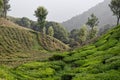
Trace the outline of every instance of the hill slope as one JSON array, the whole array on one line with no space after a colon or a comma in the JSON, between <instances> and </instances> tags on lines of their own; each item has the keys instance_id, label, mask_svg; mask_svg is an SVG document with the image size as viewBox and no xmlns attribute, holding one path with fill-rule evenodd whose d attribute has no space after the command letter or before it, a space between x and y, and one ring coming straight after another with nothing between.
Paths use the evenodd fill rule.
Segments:
<instances>
[{"instance_id":1,"label":"hill slope","mask_svg":"<svg viewBox=\"0 0 120 80\"><path fill-rule=\"evenodd\" d=\"M43 55L47 55L43 53L46 53L42 51L59 51L68 50L69 48L68 46L64 44L60 41L54 38L38 32L33 31L33 30L21 27L13 23L8 20L6 20L2 18L0 18L0 63L2 63L4 58L5 60L4 61L10 61L8 60L5 59L13 59L12 58L16 59L21 58L32 58L37 57L37 58Z\"/></svg>"},{"instance_id":2,"label":"hill slope","mask_svg":"<svg viewBox=\"0 0 120 80\"><path fill-rule=\"evenodd\" d=\"M53 80L120 80L120 41L120 26L118 26L111 30L106 34L101 37L100 38L100 39L93 44L88 45L83 47L79 49L77 49L71 52L67 52L62 54L57 54L51 57L48 61L44 62L33 62L25 64L22 65L16 68L10 69L4 66L0 67L0 77L1 79L14 80Z\"/></svg>"},{"instance_id":3,"label":"hill slope","mask_svg":"<svg viewBox=\"0 0 120 80\"><path fill-rule=\"evenodd\" d=\"M111 0L104 0L104 2L100 3L94 7L83 13L70 19L70 20L63 22L62 25L65 26L66 29L70 31L73 29L79 28L86 23L89 16L93 13L99 18L99 23L100 21L99 26L99 27L103 27L103 26L108 24L113 25L117 24L115 23L116 21L116 17L113 16L113 14L108 5L109 4Z\"/></svg>"}]
</instances>

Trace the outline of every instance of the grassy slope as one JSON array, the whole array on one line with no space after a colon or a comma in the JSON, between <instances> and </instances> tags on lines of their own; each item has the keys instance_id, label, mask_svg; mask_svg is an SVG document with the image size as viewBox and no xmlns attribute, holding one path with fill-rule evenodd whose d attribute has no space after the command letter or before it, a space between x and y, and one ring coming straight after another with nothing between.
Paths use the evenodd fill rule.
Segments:
<instances>
[{"instance_id":1,"label":"grassy slope","mask_svg":"<svg viewBox=\"0 0 120 80\"><path fill-rule=\"evenodd\" d=\"M58 40L52 37L45 35L42 34L38 32L36 32L30 29L24 28L13 23L8 20L6 20L2 18L0 18L0 64L4 63L7 64L11 63L17 60L17 62L13 63L14 64L19 62L19 61L21 62L25 62L29 61L38 60L41 58L43 59L48 56L50 56L44 53L49 53L45 51L57 51L55 50L61 51L69 49L69 47ZM26 59L24 60L20 61L22 60L19 59Z\"/></svg>"},{"instance_id":2,"label":"grassy slope","mask_svg":"<svg viewBox=\"0 0 120 80\"><path fill-rule=\"evenodd\" d=\"M88 45L83 47L79 49L77 49L71 52L67 52L62 54L57 54L48 59L50 60L49 61L41 62L33 62L25 64L22 65L15 68L9 68L4 66L0 67L0 77L1 79L14 80L16 79L21 80L120 80L120 41L120 26L118 26L111 30L106 34L104 35L97 41L93 44Z\"/></svg>"}]
</instances>

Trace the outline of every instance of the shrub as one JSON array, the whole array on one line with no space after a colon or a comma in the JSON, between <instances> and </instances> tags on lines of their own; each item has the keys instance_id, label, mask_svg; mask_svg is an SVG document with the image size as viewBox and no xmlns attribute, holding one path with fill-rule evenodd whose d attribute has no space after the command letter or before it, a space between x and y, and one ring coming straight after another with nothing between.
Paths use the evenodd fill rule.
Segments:
<instances>
[{"instance_id":1,"label":"shrub","mask_svg":"<svg viewBox=\"0 0 120 80\"><path fill-rule=\"evenodd\" d=\"M99 47L98 46L98 50L105 50L110 48L114 46L115 46L118 41L119 40L113 39L109 39L108 42Z\"/></svg>"},{"instance_id":2,"label":"shrub","mask_svg":"<svg viewBox=\"0 0 120 80\"><path fill-rule=\"evenodd\" d=\"M50 63L51 65L50 66L51 68L57 70L55 71L63 70L64 69L65 63L62 61L54 61Z\"/></svg>"},{"instance_id":3,"label":"shrub","mask_svg":"<svg viewBox=\"0 0 120 80\"><path fill-rule=\"evenodd\" d=\"M61 76L61 80L72 80L72 77L74 77L74 74L67 73L69 74L64 74Z\"/></svg>"},{"instance_id":4,"label":"shrub","mask_svg":"<svg viewBox=\"0 0 120 80\"><path fill-rule=\"evenodd\" d=\"M84 63L85 65L85 60L78 60L74 62L73 62L72 66L75 67L79 67L83 65Z\"/></svg>"},{"instance_id":5,"label":"shrub","mask_svg":"<svg viewBox=\"0 0 120 80\"><path fill-rule=\"evenodd\" d=\"M104 73L100 73L96 75L95 76L96 80L119 80L120 78L119 74L120 76L120 72L113 70L111 70Z\"/></svg>"},{"instance_id":6,"label":"shrub","mask_svg":"<svg viewBox=\"0 0 120 80\"><path fill-rule=\"evenodd\" d=\"M95 43L96 48L97 47L102 45L108 41L106 40L101 40Z\"/></svg>"},{"instance_id":7,"label":"shrub","mask_svg":"<svg viewBox=\"0 0 120 80\"><path fill-rule=\"evenodd\" d=\"M59 54L54 54L53 56L48 59L51 61L60 60L64 60L62 59L66 56L65 55Z\"/></svg>"}]
</instances>

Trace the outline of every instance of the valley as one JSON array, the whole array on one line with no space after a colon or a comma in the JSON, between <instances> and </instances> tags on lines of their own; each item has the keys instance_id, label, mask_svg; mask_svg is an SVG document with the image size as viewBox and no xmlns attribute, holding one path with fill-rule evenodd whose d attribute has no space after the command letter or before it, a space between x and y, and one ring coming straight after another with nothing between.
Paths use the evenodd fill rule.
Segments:
<instances>
[{"instance_id":1,"label":"valley","mask_svg":"<svg viewBox=\"0 0 120 80\"><path fill-rule=\"evenodd\" d=\"M34 11L34 15L37 19L37 21L30 20L30 19L26 17L18 18L12 16L8 16L6 12L10 11L10 7L9 0L0 0L0 80L120 80L120 13L120 0L105 0L101 3L80 15L69 20L65 22L61 23L53 21L47 21L46 19L49 10L42 6L40 6ZM114 17L110 15L114 14ZM109 9L111 9L111 13L110 11ZM116 26L115 22L117 22ZM114 20L116 19L117 21Z\"/></svg>"}]
</instances>

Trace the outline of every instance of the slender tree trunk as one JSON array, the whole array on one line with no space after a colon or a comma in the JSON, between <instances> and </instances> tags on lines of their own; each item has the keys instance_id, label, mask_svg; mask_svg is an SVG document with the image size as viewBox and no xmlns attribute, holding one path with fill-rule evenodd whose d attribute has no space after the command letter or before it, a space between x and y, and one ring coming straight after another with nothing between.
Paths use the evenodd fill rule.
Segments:
<instances>
[{"instance_id":1,"label":"slender tree trunk","mask_svg":"<svg viewBox=\"0 0 120 80\"><path fill-rule=\"evenodd\" d=\"M3 14L4 18L7 18L7 13L6 2L3 0L3 9L4 7Z\"/></svg>"},{"instance_id":2,"label":"slender tree trunk","mask_svg":"<svg viewBox=\"0 0 120 80\"><path fill-rule=\"evenodd\" d=\"M5 9L5 18L7 18L7 11Z\"/></svg>"},{"instance_id":3,"label":"slender tree trunk","mask_svg":"<svg viewBox=\"0 0 120 80\"><path fill-rule=\"evenodd\" d=\"M94 27L91 27L93 32L94 28Z\"/></svg>"},{"instance_id":4,"label":"slender tree trunk","mask_svg":"<svg viewBox=\"0 0 120 80\"><path fill-rule=\"evenodd\" d=\"M117 21L117 25L119 25L120 16L119 18L118 16Z\"/></svg>"},{"instance_id":5,"label":"slender tree trunk","mask_svg":"<svg viewBox=\"0 0 120 80\"><path fill-rule=\"evenodd\" d=\"M4 4L3 16L5 19L6 17L6 13L5 9L6 11L5 0L4 2L3 6Z\"/></svg>"}]
</instances>

